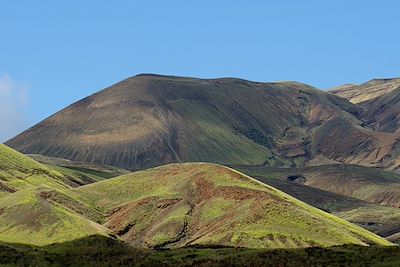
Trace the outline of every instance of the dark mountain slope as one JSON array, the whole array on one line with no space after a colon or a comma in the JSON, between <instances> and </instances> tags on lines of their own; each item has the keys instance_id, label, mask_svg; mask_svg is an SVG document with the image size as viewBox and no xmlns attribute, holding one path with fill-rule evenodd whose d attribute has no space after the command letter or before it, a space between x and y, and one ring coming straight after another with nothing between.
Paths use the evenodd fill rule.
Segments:
<instances>
[{"instance_id":1,"label":"dark mountain slope","mask_svg":"<svg viewBox=\"0 0 400 267\"><path fill-rule=\"evenodd\" d=\"M380 131L395 133L399 136L400 132L400 81L399 86L394 90L373 99L364 102L359 105L363 108L362 118L368 123L373 126L375 130Z\"/></svg>"},{"instance_id":2,"label":"dark mountain slope","mask_svg":"<svg viewBox=\"0 0 400 267\"><path fill-rule=\"evenodd\" d=\"M360 106L362 110L361 118L371 125L375 130L380 131L400 134L400 78L395 79L375 79L361 85L355 85L351 86L349 85L336 88L330 91L332 93L342 97Z\"/></svg>"},{"instance_id":3,"label":"dark mountain slope","mask_svg":"<svg viewBox=\"0 0 400 267\"><path fill-rule=\"evenodd\" d=\"M371 128L358 119L359 108L344 99L299 83L292 82L276 83L260 83L230 78L210 80L152 75L138 75L88 97L70 106L7 142L8 145L24 153L39 154L104 165L111 165L131 169L141 169L172 162L203 161L227 164L264 164L278 166L298 166L310 161L314 164L336 161L369 165L384 166L392 163L393 159L387 162L387 157L397 140L391 136L373 132ZM325 145L340 142L344 136L348 139L345 146L338 144L332 147ZM390 154L395 158L398 152Z\"/></svg>"}]
</instances>

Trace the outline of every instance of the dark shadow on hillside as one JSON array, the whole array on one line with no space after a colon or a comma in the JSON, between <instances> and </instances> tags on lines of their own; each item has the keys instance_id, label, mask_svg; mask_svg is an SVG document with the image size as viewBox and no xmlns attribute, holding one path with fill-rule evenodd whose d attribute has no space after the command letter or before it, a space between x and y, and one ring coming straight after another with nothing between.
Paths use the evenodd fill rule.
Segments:
<instances>
[{"instance_id":1,"label":"dark shadow on hillside","mask_svg":"<svg viewBox=\"0 0 400 267\"><path fill-rule=\"evenodd\" d=\"M203 246L191 247L179 249L158 251L146 249L133 248L121 241L101 236L92 236L85 238L63 243L40 247L35 247L18 244L0 244L0 265L17 266L138 266L261 266L371 266L400 266L400 247L366 247L353 245L339 246L324 248L280 249L271 250L265 249L228 248L216 246L212 247Z\"/></svg>"}]
</instances>

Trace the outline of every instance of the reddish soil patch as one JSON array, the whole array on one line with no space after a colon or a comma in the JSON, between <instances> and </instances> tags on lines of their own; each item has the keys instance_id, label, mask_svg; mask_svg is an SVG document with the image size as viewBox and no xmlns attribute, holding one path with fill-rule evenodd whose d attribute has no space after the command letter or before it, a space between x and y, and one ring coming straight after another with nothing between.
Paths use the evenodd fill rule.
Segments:
<instances>
[{"instance_id":1,"label":"reddish soil patch","mask_svg":"<svg viewBox=\"0 0 400 267\"><path fill-rule=\"evenodd\" d=\"M231 186L221 186L223 187L219 187L214 190L214 196L217 197L222 197L228 199L240 200L253 199L259 200L264 199L270 199L275 197L266 192L258 190L247 188L243 188Z\"/></svg>"},{"instance_id":2,"label":"reddish soil patch","mask_svg":"<svg viewBox=\"0 0 400 267\"><path fill-rule=\"evenodd\" d=\"M107 215L108 219L106 226L115 233L119 235L127 235L131 236L130 232L134 224L130 223L127 224L127 220L131 214L137 212L138 209L142 209L146 206L154 206L149 209L155 209L150 212L149 216L153 215L158 212L156 210L160 212L178 203L182 200L181 198L169 199L159 199L155 197L148 197L132 203L129 203L114 209L111 213ZM143 218L143 220L149 220L149 218ZM131 239L129 236L127 239ZM137 237L134 238L137 239Z\"/></svg>"}]
</instances>

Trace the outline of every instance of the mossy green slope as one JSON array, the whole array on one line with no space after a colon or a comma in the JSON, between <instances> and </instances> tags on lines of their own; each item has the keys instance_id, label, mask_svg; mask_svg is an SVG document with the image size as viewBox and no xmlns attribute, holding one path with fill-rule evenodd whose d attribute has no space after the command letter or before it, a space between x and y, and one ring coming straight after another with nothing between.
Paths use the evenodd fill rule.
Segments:
<instances>
[{"instance_id":1,"label":"mossy green slope","mask_svg":"<svg viewBox=\"0 0 400 267\"><path fill-rule=\"evenodd\" d=\"M15 243L37 245L44 245L69 241L97 234L107 236L109 232L106 228L75 213L49 199L46 193L49 188L38 188L30 187L0 198L0 241Z\"/></svg>"},{"instance_id":2,"label":"mossy green slope","mask_svg":"<svg viewBox=\"0 0 400 267\"><path fill-rule=\"evenodd\" d=\"M261 183L254 179L232 169L218 165L202 163L191 163L189 164L174 164L134 173L88 185L70 190L69 195L90 206L100 208L106 216L105 225L120 237L137 246L156 247L180 247L192 245L220 245L250 247L269 247L273 248L286 247L328 246L346 244L368 244L391 245L389 242L366 230L308 205L270 186Z\"/></svg>"},{"instance_id":3,"label":"mossy green slope","mask_svg":"<svg viewBox=\"0 0 400 267\"><path fill-rule=\"evenodd\" d=\"M55 189L66 189L70 188L70 181L65 176L51 168L47 167L24 155L0 143L0 197L17 191L24 188L39 186L48 186Z\"/></svg>"}]
</instances>

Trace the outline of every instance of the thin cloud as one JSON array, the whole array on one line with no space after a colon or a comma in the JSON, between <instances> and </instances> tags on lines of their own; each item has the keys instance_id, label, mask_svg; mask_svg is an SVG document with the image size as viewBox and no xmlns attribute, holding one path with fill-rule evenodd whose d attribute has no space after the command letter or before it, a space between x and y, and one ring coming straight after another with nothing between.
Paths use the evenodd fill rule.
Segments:
<instances>
[{"instance_id":1,"label":"thin cloud","mask_svg":"<svg viewBox=\"0 0 400 267\"><path fill-rule=\"evenodd\" d=\"M8 74L0 75L0 142L4 142L11 138L25 129L28 125L28 120L24 111L27 107L28 103L28 88L24 85L17 82Z\"/></svg>"}]
</instances>

